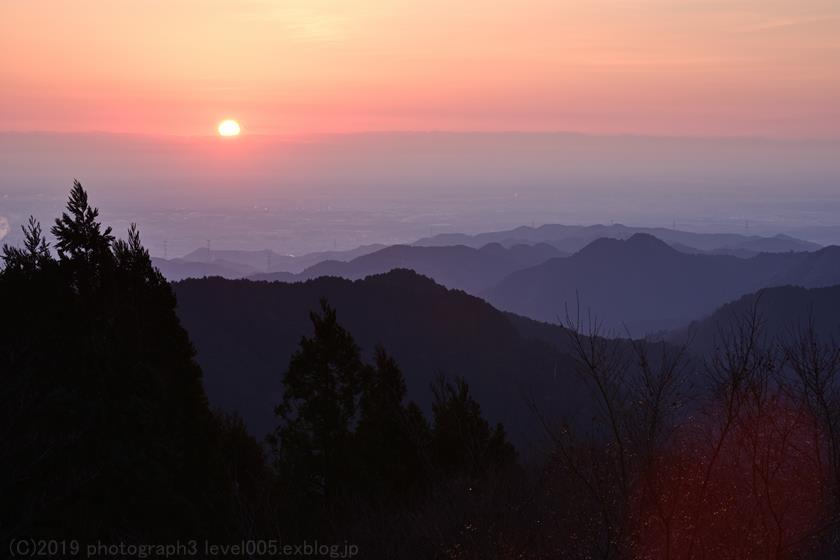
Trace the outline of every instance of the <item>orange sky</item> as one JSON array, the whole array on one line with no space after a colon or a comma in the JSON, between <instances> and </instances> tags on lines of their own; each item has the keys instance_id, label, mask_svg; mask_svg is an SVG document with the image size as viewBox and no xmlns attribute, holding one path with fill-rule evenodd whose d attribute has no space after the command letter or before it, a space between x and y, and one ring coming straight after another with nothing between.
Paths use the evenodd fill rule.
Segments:
<instances>
[{"instance_id":1,"label":"orange sky","mask_svg":"<svg viewBox=\"0 0 840 560\"><path fill-rule=\"evenodd\" d=\"M840 3L836 0L575 0L391 1L379 0L0 0L0 130L112 131L151 134L212 134L218 121L229 116L240 121L246 133L287 135L380 130L557 130L602 133L840 137Z\"/></svg>"}]
</instances>

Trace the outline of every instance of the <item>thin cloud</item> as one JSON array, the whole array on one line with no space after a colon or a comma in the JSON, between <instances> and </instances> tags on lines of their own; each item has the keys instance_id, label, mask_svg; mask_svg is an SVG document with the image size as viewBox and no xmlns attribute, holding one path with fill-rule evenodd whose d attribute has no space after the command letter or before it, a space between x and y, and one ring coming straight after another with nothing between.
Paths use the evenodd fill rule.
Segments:
<instances>
[{"instance_id":1,"label":"thin cloud","mask_svg":"<svg viewBox=\"0 0 840 560\"><path fill-rule=\"evenodd\" d=\"M239 8L239 15L249 21L274 22L283 27L287 38L304 42L336 42L345 38L348 25L347 18L336 12L304 2L283 4L263 0L244 4Z\"/></svg>"},{"instance_id":2,"label":"thin cloud","mask_svg":"<svg viewBox=\"0 0 840 560\"><path fill-rule=\"evenodd\" d=\"M840 15L828 15L824 16L820 16L801 18L788 18L764 21L751 25L740 28L736 31L749 33L750 32L769 31L820 23L840 20Z\"/></svg>"},{"instance_id":3,"label":"thin cloud","mask_svg":"<svg viewBox=\"0 0 840 560\"><path fill-rule=\"evenodd\" d=\"M755 62L755 58L733 56L729 57L683 57L641 58L613 58L589 60L578 64L583 67L589 66L604 67L626 67L630 68L637 67L682 67L689 66L714 67L743 65Z\"/></svg>"}]
</instances>

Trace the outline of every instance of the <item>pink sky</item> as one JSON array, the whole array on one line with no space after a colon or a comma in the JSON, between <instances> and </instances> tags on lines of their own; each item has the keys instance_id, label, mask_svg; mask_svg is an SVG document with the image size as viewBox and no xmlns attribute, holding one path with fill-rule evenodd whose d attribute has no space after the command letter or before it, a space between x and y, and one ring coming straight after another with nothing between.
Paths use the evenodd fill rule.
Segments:
<instances>
[{"instance_id":1,"label":"pink sky","mask_svg":"<svg viewBox=\"0 0 840 560\"><path fill-rule=\"evenodd\" d=\"M835 0L486 0L481 2L345 0L172 0L116 1L0 0L0 130L105 131L150 134L212 135L217 122L229 116L241 122L245 133L288 135L381 130L564 131L611 133L839 138L840 132L840 3Z\"/></svg>"}]
</instances>

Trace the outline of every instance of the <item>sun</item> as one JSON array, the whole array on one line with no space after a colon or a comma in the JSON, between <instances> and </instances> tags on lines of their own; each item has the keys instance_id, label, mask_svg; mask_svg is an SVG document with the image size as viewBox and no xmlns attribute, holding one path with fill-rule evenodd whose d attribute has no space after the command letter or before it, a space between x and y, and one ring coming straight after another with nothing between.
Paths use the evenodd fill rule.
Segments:
<instances>
[{"instance_id":1,"label":"sun","mask_svg":"<svg viewBox=\"0 0 840 560\"><path fill-rule=\"evenodd\" d=\"M218 132L220 136L227 137L238 136L240 133L240 125L234 120L230 119L226 119L219 123L218 128Z\"/></svg>"}]
</instances>

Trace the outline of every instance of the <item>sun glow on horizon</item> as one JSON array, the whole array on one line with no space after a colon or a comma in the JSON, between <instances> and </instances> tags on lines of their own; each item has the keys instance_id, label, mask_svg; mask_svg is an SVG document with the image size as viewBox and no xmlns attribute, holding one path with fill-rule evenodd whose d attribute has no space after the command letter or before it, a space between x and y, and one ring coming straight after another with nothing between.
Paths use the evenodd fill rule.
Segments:
<instances>
[{"instance_id":1,"label":"sun glow on horizon","mask_svg":"<svg viewBox=\"0 0 840 560\"><path fill-rule=\"evenodd\" d=\"M219 123L218 128L218 132L220 136L227 137L234 137L239 135L241 130L240 126L237 121L230 119L226 119Z\"/></svg>"}]
</instances>

